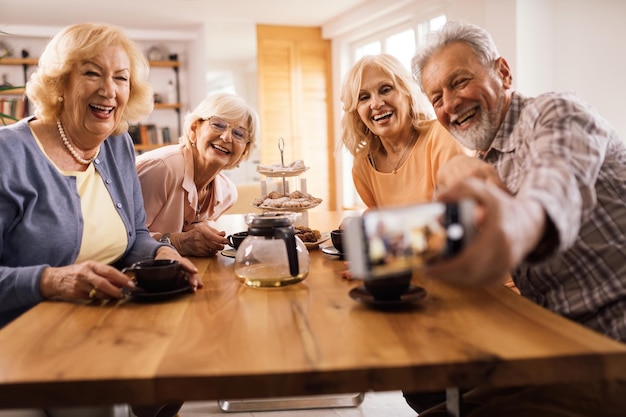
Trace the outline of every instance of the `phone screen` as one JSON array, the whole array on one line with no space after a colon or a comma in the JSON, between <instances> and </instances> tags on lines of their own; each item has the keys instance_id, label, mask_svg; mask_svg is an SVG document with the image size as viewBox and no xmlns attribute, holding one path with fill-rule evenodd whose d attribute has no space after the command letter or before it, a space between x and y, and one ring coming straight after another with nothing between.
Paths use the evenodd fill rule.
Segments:
<instances>
[{"instance_id":1,"label":"phone screen","mask_svg":"<svg viewBox=\"0 0 626 417\"><path fill-rule=\"evenodd\" d=\"M350 272L354 277L363 279L387 275L420 268L427 264L456 255L475 234L474 218L475 214L475 203L469 199L453 203L433 202L403 206L369 209L359 217L354 217L346 221L346 231L344 241Z\"/></svg>"},{"instance_id":2,"label":"phone screen","mask_svg":"<svg viewBox=\"0 0 626 417\"><path fill-rule=\"evenodd\" d=\"M371 210L363 214L362 223L368 267L371 276L378 276L418 268L441 257L445 252L447 242L446 221L447 205L442 203L430 203L418 205Z\"/></svg>"}]
</instances>

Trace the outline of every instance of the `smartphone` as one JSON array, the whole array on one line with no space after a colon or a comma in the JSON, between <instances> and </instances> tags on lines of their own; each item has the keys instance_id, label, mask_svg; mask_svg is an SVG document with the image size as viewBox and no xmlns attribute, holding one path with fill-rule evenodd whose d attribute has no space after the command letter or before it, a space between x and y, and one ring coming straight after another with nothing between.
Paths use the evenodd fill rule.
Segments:
<instances>
[{"instance_id":1,"label":"smartphone","mask_svg":"<svg viewBox=\"0 0 626 417\"><path fill-rule=\"evenodd\" d=\"M446 203L436 202L384 208L370 209L360 216L346 219L343 243L351 274L356 278L364 279L383 276L420 268L430 263L453 256L459 252L475 233L474 222L475 206L473 200L464 200L454 203Z\"/></svg>"}]
</instances>

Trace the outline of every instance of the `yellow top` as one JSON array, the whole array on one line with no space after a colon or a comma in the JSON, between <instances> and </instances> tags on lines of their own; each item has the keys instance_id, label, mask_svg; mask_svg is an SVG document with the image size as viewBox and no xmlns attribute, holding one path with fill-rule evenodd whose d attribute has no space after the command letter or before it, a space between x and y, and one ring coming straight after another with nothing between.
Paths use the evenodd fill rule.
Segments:
<instances>
[{"instance_id":1,"label":"yellow top","mask_svg":"<svg viewBox=\"0 0 626 417\"><path fill-rule=\"evenodd\" d=\"M91 260L109 264L120 258L124 253L128 244L128 239L125 226L119 212L114 205L112 198L105 186L102 178L91 163L84 172L78 171L62 171L47 154L38 137L33 133L37 143L48 159L63 175L76 177L77 191L80 197L83 225L83 231L79 253L75 263Z\"/></svg>"},{"instance_id":2,"label":"yellow top","mask_svg":"<svg viewBox=\"0 0 626 417\"><path fill-rule=\"evenodd\" d=\"M128 243L125 226L100 175L95 169L92 162L84 172L63 172L64 175L71 175L76 177L78 192L80 196L83 221L83 233L80 250L76 262L77 263L87 260L93 260L108 264L113 262L123 255Z\"/></svg>"},{"instance_id":3,"label":"yellow top","mask_svg":"<svg viewBox=\"0 0 626 417\"><path fill-rule=\"evenodd\" d=\"M377 171L373 166L367 154L357 154L352 170L353 181L360 197L368 208L426 202L431 201L433 196L437 172L440 167L452 157L458 154L466 153L465 149L457 143L448 131L436 120L431 120L423 123L418 130L418 138L404 163L398 168L396 173L385 173Z\"/></svg>"}]
</instances>

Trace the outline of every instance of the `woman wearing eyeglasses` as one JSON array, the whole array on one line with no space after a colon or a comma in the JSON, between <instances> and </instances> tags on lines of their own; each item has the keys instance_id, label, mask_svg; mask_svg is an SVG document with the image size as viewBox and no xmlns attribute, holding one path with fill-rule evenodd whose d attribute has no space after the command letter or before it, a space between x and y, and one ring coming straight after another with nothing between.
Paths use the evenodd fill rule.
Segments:
<instances>
[{"instance_id":1,"label":"woman wearing eyeglasses","mask_svg":"<svg viewBox=\"0 0 626 417\"><path fill-rule=\"evenodd\" d=\"M136 165L141 183L147 217L147 226L154 239L173 245L181 254L188 256L213 256L227 245L225 233L212 227L214 221L236 202L238 196L235 184L221 171L235 168L241 162L248 158L259 135L259 120L257 112L238 96L226 93L219 93L208 96L192 111L185 118L183 132L178 144L162 147L138 156Z\"/></svg>"}]
</instances>

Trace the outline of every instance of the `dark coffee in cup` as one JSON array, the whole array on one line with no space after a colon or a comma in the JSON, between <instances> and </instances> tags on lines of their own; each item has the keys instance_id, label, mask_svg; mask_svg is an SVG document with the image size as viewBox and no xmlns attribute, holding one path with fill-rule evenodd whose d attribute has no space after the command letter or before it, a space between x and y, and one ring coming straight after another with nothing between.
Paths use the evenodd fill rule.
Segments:
<instances>
[{"instance_id":1,"label":"dark coffee in cup","mask_svg":"<svg viewBox=\"0 0 626 417\"><path fill-rule=\"evenodd\" d=\"M229 240L229 243L233 248L238 249L238 248L243 241L248 235L248 231L242 231L244 232L240 232L232 234L228 236L227 237L228 242Z\"/></svg>"},{"instance_id":2,"label":"dark coffee in cup","mask_svg":"<svg viewBox=\"0 0 626 417\"><path fill-rule=\"evenodd\" d=\"M409 289L412 277L412 271L400 271L392 274L364 279L364 285L368 292L373 295L375 299L384 300L399 300L404 293Z\"/></svg>"},{"instance_id":3,"label":"dark coffee in cup","mask_svg":"<svg viewBox=\"0 0 626 417\"><path fill-rule=\"evenodd\" d=\"M333 245L337 250L340 253L344 253L343 248L343 239L344 231L341 229L331 230L330 234Z\"/></svg>"},{"instance_id":4,"label":"dark coffee in cup","mask_svg":"<svg viewBox=\"0 0 626 417\"><path fill-rule=\"evenodd\" d=\"M131 266L123 269L122 272L126 274L134 277L137 287L148 292L162 292L171 291L181 287L184 282L184 277L182 273L180 263L175 260L158 259L160 260L148 260L136 262Z\"/></svg>"}]
</instances>

